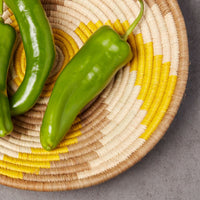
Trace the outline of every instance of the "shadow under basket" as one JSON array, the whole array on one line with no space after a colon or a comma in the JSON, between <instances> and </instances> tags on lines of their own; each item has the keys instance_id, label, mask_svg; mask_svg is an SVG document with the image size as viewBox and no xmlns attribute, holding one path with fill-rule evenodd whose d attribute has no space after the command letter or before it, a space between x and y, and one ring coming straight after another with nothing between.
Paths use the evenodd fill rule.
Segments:
<instances>
[{"instance_id":1,"label":"shadow under basket","mask_svg":"<svg viewBox=\"0 0 200 200\"><path fill-rule=\"evenodd\" d=\"M8 186L27 190L46 191L54 191L78 189L98 184L108 180L120 174L137 163L156 145L166 132L177 112L184 94L188 76L189 57L187 35L184 20L178 4L176 0L145 0L145 12L143 18L128 40L135 56L133 60L117 73L115 77L104 91L88 105L84 109L76 119L71 129L57 149L49 152L42 149L40 142L39 131L49 98L56 80L62 70L70 60L93 33L101 26L105 24L112 26L119 34L123 34L130 24L134 21L140 10L139 4L133 0L41 0L53 30L57 54L54 66L37 103L29 112L13 118L14 130L10 135L0 139L0 183ZM11 94L15 92L23 79L26 67L26 58L17 23L10 9L4 4L4 20L15 28L18 33L16 50L9 70L8 91Z\"/></svg>"}]
</instances>

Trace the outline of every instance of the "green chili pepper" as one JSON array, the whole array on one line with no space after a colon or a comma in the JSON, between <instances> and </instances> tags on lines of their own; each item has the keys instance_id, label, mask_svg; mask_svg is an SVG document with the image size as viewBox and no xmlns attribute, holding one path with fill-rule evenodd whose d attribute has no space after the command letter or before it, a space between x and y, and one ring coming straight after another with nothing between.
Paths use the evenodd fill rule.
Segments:
<instances>
[{"instance_id":1,"label":"green chili pepper","mask_svg":"<svg viewBox=\"0 0 200 200\"><path fill-rule=\"evenodd\" d=\"M5 0L7 5L13 12L16 19L18 23L24 46L26 57L26 70L24 79L17 91L10 99L10 106L12 116L22 114L29 110L36 102L42 90L53 64L55 56L55 50L51 27L50 26L48 20L41 4L40 0Z\"/></svg>"},{"instance_id":2,"label":"green chili pepper","mask_svg":"<svg viewBox=\"0 0 200 200\"><path fill-rule=\"evenodd\" d=\"M144 8L143 1L139 0L141 5L141 10L139 15L132 25L130 27L124 36L119 36L110 26L104 26L97 30L68 64L57 80L51 96L49 102L43 121L40 134L40 140L44 149L51 150L57 146L70 128L76 117L86 104L87 104L104 89L119 69L121 68L131 60L133 56L130 46L126 41L129 35L136 26L142 17Z\"/></svg>"},{"instance_id":3,"label":"green chili pepper","mask_svg":"<svg viewBox=\"0 0 200 200\"><path fill-rule=\"evenodd\" d=\"M13 124L11 118L10 110L9 105L9 101L7 95L7 83L6 85L7 79L7 75L10 62L13 52L15 42L16 38L16 33L14 29L10 25L6 24L4 24L4 22L1 16L2 16L3 12L3 4L2 0L0 0L0 137L2 137L10 133L13 129Z\"/></svg>"}]
</instances>

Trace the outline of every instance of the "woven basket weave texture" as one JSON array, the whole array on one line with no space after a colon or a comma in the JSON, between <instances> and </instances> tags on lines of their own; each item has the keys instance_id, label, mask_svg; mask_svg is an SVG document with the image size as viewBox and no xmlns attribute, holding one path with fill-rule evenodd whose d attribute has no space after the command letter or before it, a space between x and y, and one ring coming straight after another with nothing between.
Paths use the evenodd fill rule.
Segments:
<instances>
[{"instance_id":1,"label":"woven basket weave texture","mask_svg":"<svg viewBox=\"0 0 200 200\"><path fill-rule=\"evenodd\" d=\"M37 103L31 110L23 115L13 118L15 129L10 135L0 139L0 183L9 186L28 190L47 191L68 190L86 187L101 183L114 177L131 167L143 158L156 144L163 136L177 112L184 93L188 75L188 50L187 37L184 20L176 0L145 0L145 12L142 20L128 40L131 46L135 56L133 60L117 73L115 77L104 91L84 108L75 121L71 129L57 149L49 152L42 149L39 138L39 131L47 104L56 80L60 73L69 61L93 33L100 27L105 24L112 26L119 34L123 34L134 20L140 11L139 4L133 0L41 0L53 30L57 54L54 66ZM9 94L13 94L23 80L26 68L26 58L17 23L10 9L4 4L4 20L15 28L18 33L16 51L9 71L8 88Z\"/></svg>"}]
</instances>

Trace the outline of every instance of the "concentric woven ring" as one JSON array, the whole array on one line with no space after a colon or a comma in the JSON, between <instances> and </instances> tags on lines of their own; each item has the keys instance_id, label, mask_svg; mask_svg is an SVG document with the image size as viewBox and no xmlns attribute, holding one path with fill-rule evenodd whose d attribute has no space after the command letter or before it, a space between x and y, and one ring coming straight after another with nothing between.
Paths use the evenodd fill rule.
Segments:
<instances>
[{"instance_id":1,"label":"concentric woven ring","mask_svg":"<svg viewBox=\"0 0 200 200\"><path fill-rule=\"evenodd\" d=\"M77 118L68 134L56 150L48 152L42 149L39 139L39 133L44 113L56 79L69 61L77 52L80 47L84 44L94 31L104 24L112 26L119 34L123 34L128 27L134 20L140 11L139 4L133 0L71 0L41 0L53 30L57 54L54 66L37 103L31 110L23 115L13 118L14 130L10 135L0 139L0 183L9 186L29 190L46 191L69 190L86 187L101 183L118 175L135 164L145 156L156 144L162 138L174 117L178 109L185 90L188 74L188 50L187 37L184 20L176 0L145 0L145 12L142 20L128 40L131 46L135 56L133 60L118 72L106 89L96 98L85 107ZM10 67L8 81L8 94L13 94L22 82L26 68L26 59L17 23L10 9L4 4L4 20L15 28L18 33L17 43L13 61Z\"/></svg>"}]
</instances>

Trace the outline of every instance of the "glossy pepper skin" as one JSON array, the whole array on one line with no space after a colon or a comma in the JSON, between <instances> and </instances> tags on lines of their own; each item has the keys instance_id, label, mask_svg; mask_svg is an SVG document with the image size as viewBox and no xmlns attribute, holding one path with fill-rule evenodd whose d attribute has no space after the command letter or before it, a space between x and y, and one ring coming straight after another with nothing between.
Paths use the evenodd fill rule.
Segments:
<instances>
[{"instance_id":1,"label":"glossy pepper skin","mask_svg":"<svg viewBox=\"0 0 200 200\"><path fill-rule=\"evenodd\" d=\"M126 41L129 33L142 17L143 9L140 13L140 15L134 23L134 26L123 36L118 35L110 26L104 26L99 29L93 34L79 51L68 64L57 80L51 96L49 102L47 109L44 116L40 134L40 140L44 149L51 150L55 148L61 141L71 126L76 117L83 108L85 106L104 89L119 69L129 62L133 57L130 46ZM141 6L143 6L142 0L140 0Z\"/></svg>"},{"instance_id":2,"label":"glossy pepper skin","mask_svg":"<svg viewBox=\"0 0 200 200\"><path fill-rule=\"evenodd\" d=\"M6 24L4 24L2 19L0 19L0 137L2 137L10 133L13 129L13 124L11 118L10 110L9 105L9 101L7 95L7 74L11 58L12 58L13 51L16 38L16 33L14 29L10 25Z\"/></svg>"},{"instance_id":3,"label":"glossy pepper skin","mask_svg":"<svg viewBox=\"0 0 200 200\"><path fill-rule=\"evenodd\" d=\"M45 13L40 1L41 0L5 0L5 2L14 14L18 23L25 51L26 57L26 70L24 79L17 91L10 99L10 105L11 113L13 116L22 114L29 110L36 102L42 90L46 80L53 65L55 57L55 51L54 42L52 34L52 31Z\"/></svg>"}]
</instances>

